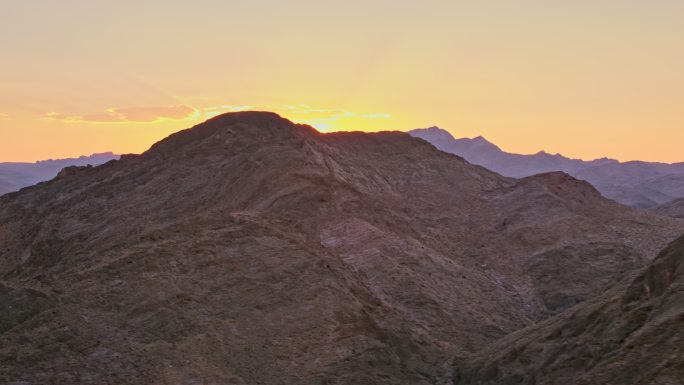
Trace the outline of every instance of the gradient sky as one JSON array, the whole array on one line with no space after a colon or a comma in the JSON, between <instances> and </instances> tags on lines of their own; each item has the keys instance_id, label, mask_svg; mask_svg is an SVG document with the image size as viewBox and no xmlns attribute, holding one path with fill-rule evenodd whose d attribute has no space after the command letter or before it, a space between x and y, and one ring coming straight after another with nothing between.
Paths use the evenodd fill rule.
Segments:
<instances>
[{"instance_id":1,"label":"gradient sky","mask_svg":"<svg viewBox=\"0 0 684 385\"><path fill-rule=\"evenodd\" d=\"M623 160L684 161L684 0L492 1L338 1L114 0L0 0L0 161L30 161L109 151L120 153L141 152L166 135L222 112L247 109L273 110L297 122L311 123L322 131L343 130L401 130L438 125L461 137L482 135L508 151L526 153L545 151L586 159L607 156Z\"/></svg>"}]
</instances>

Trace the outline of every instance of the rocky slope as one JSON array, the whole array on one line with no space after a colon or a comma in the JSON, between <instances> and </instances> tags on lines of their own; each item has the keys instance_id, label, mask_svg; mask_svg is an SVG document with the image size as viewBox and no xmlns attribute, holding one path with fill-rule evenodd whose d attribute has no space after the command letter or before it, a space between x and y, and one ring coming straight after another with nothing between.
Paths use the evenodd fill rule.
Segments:
<instances>
[{"instance_id":1,"label":"rocky slope","mask_svg":"<svg viewBox=\"0 0 684 385\"><path fill-rule=\"evenodd\" d=\"M143 155L130 155L98 167L74 167L63 170L55 180L0 197L0 297L12 307L0 321L0 381L12 384L432 384L450 380L450 358L470 354L505 335L565 309L602 291L610 281L640 266L684 229L684 221L638 212L603 198L592 186L559 172L518 179L506 178L434 148L426 142L398 132L322 134L269 113L245 112L223 115L161 141Z\"/></svg>"},{"instance_id":2,"label":"rocky slope","mask_svg":"<svg viewBox=\"0 0 684 385\"><path fill-rule=\"evenodd\" d=\"M14 162L0 163L0 195L19 190L24 187L33 185L40 182L49 180L55 177L59 171L68 166L84 166L89 165L96 166L118 158L119 157L111 153L102 153L88 156L82 156L78 158L39 161L34 163L26 163Z\"/></svg>"},{"instance_id":3,"label":"rocky slope","mask_svg":"<svg viewBox=\"0 0 684 385\"><path fill-rule=\"evenodd\" d=\"M602 295L570 309L533 327L514 333L489 347L468 361L459 361L454 377L455 385L490 384L573 384L584 385L597 384L648 385L654 384L673 385L681 384L684 377L684 264L684 236L667 248L646 268L631 280L625 279Z\"/></svg>"},{"instance_id":4,"label":"rocky slope","mask_svg":"<svg viewBox=\"0 0 684 385\"><path fill-rule=\"evenodd\" d=\"M684 218L684 198L682 199L678 199L652 209L652 212L661 215L677 218Z\"/></svg>"},{"instance_id":5,"label":"rocky slope","mask_svg":"<svg viewBox=\"0 0 684 385\"><path fill-rule=\"evenodd\" d=\"M532 155L524 155L505 152L482 137L456 139L448 132L437 127L418 129L408 132L413 136L426 140L440 149L463 157L470 162L482 166L506 176L515 177L524 177L540 173L563 171L579 179L588 181L598 189L605 196L624 204L639 208L651 208L680 197L684 197L684 163L669 164L653 162L643 162L635 161L622 163L616 160L604 158L590 161L568 158L559 154L552 155L542 151Z\"/></svg>"}]
</instances>

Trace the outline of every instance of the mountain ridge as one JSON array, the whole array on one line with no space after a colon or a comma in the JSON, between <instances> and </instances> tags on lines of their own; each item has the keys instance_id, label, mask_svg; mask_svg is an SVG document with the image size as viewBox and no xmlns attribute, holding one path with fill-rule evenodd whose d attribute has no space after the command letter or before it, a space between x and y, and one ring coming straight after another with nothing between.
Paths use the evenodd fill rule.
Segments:
<instances>
[{"instance_id":1,"label":"mountain ridge","mask_svg":"<svg viewBox=\"0 0 684 385\"><path fill-rule=\"evenodd\" d=\"M684 337L681 326L684 310L681 292L684 287L684 236L665 248L648 266L618 282L604 293L536 325L514 333L493 344L477 354L456 364L454 385L528 383L561 384L572 383L586 385L613 383L628 384L679 384L684 372L681 359L681 348Z\"/></svg>"},{"instance_id":2,"label":"mountain ridge","mask_svg":"<svg viewBox=\"0 0 684 385\"><path fill-rule=\"evenodd\" d=\"M653 208L652 211L659 214L676 218L684 218L684 198L680 198L667 203L657 207Z\"/></svg>"},{"instance_id":3,"label":"mountain ridge","mask_svg":"<svg viewBox=\"0 0 684 385\"><path fill-rule=\"evenodd\" d=\"M97 153L87 156L81 156L77 158L53 159L42 160L34 162L8 162L0 163L0 195L19 190L25 187L54 178L64 167L74 166L99 165L120 157L110 152L104 152L102 153Z\"/></svg>"},{"instance_id":4,"label":"mountain ridge","mask_svg":"<svg viewBox=\"0 0 684 385\"><path fill-rule=\"evenodd\" d=\"M446 130L434 126L429 128L407 131L411 135L427 140L441 150L463 156L466 160L492 170L506 176L519 178L550 171L564 171L577 178L589 181L607 197L628 205L639 208L650 208L684 196L684 162L670 164L666 163L638 161L620 162L614 159L602 158L591 160L572 159L559 154L550 154L543 151L530 155L525 155L506 152L484 138L476 143L474 139L462 138L456 139Z\"/></svg>"},{"instance_id":5,"label":"mountain ridge","mask_svg":"<svg viewBox=\"0 0 684 385\"><path fill-rule=\"evenodd\" d=\"M248 112L221 116L165 138L140 155L127 155L97 167L75 168L50 181L0 197L0 281L5 288L0 293L20 316L5 321L0 338L0 378L27 383L161 384L165 382L303 384L423 384L448 383L450 358L475 352L503 336L558 313L603 291L607 284L652 259L658 250L684 231L684 221L639 212L601 197L590 185L563 173L543 174L520 180L501 176L402 132L321 134L309 126L295 124L274 114Z\"/></svg>"}]
</instances>

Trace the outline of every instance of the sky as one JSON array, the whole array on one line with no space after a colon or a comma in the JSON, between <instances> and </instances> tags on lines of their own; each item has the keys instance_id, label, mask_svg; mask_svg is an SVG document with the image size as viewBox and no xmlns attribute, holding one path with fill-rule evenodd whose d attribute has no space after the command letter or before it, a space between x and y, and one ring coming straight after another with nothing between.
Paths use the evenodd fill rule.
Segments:
<instances>
[{"instance_id":1,"label":"sky","mask_svg":"<svg viewBox=\"0 0 684 385\"><path fill-rule=\"evenodd\" d=\"M545 151L588 160L605 156L625 160L684 162L684 0L574 0L407 1L199 0L187 1L157 0L0 0L0 161L31 161L103 152L138 153L173 132L191 126L219 113L242 110L272 110L296 122L310 124L322 131L357 130L406 130L437 125L460 137L483 136L508 151L522 153Z\"/></svg>"}]
</instances>

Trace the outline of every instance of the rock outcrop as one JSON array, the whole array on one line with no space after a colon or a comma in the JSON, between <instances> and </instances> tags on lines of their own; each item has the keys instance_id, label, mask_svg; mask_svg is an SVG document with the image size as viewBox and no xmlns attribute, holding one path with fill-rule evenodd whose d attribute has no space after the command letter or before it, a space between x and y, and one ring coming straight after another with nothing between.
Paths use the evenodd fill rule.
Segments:
<instances>
[{"instance_id":1,"label":"rock outcrop","mask_svg":"<svg viewBox=\"0 0 684 385\"><path fill-rule=\"evenodd\" d=\"M684 219L684 198L680 199L677 199L652 209L651 211L654 213L675 218L680 218Z\"/></svg>"},{"instance_id":2,"label":"rock outcrop","mask_svg":"<svg viewBox=\"0 0 684 385\"><path fill-rule=\"evenodd\" d=\"M639 385L661 384L668 385L681 384L684 377L684 236L663 251L660 256L634 278L625 279L601 295L589 300L539 324L512 334L485 349L469 360L458 360L454 376L454 385L490 384L538 384L559 385L563 384L594 385L610 384Z\"/></svg>"}]
</instances>

